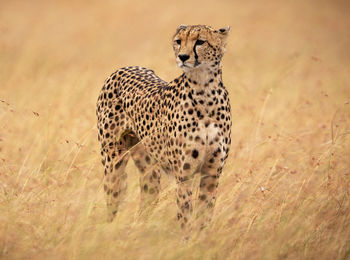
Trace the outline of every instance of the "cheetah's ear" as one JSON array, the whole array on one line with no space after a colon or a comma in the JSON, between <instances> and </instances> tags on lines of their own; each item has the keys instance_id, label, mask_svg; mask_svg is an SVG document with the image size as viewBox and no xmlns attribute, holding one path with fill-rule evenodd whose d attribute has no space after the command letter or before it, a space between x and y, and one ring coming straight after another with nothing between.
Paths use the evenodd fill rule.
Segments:
<instances>
[{"instance_id":1,"label":"cheetah's ear","mask_svg":"<svg viewBox=\"0 0 350 260\"><path fill-rule=\"evenodd\" d=\"M220 37L219 37L221 40L221 47L224 54L226 50L225 46L226 48L226 43L227 37L229 34L230 30L230 26L225 26L227 27L221 28L220 29L219 28L218 33Z\"/></svg>"},{"instance_id":2,"label":"cheetah's ear","mask_svg":"<svg viewBox=\"0 0 350 260\"><path fill-rule=\"evenodd\" d=\"M181 24L177 29L176 33L177 33L181 30L185 30L187 27L187 25Z\"/></svg>"},{"instance_id":3,"label":"cheetah's ear","mask_svg":"<svg viewBox=\"0 0 350 260\"><path fill-rule=\"evenodd\" d=\"M221 28L218 30L221 35L226 36L229 34L230 30L230 26L226 26L226 27Z\"/></svg>"}]
</instances>

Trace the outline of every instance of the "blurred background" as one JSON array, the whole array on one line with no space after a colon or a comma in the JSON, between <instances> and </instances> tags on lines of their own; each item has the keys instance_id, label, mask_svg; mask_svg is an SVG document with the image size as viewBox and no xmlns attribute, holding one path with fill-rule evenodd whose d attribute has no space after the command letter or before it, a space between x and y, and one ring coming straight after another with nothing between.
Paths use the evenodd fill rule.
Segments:
<instances>
[{"instance_id":1,"label":"blurred background","mask_svg":"<svg viewBox=\"0 0 350 260\"><path fill-rule=\"evenodd\" d=\"M42 1L0 0L0 258L46 257L57 258L91 258L103 256L107 258L177 259L182 257L197 259L265 259L288 258L347 259L350 255L350 193L350 144L348 136L350 132L350 3L346 0L227 1L223 0L131 1L121 0L87 1ZM213 225L197 237L183 244L175 219L174 181L165 179L160 201L149 220L139 220L136 213L138 206L138 177L132 162L128 167L129 192L118 220L111 224L105 223L105 205L101 186L102 176L96 130L95 105L98 94L106 77L121 66L138 65L153 69L163 80L170 81L181 73L175 62L170 40L179 24L205 24L218 28L230 25L231 30L223 63L223 77L230 96L233 117L232 148L221 182Z\"/></svg>"},{"instance_id":2,"label":"blurred background","mask_svg":"<svg viewBox=\"0 0 350 260\"><path fill-rule=\"evenodd\" d=\"M27 66L21 68L23 73L32 74L27 80L34 80L36 75L41 72L44 65L51 79L72 72L94 72L102 78L120 66L137 64L155 68L162 77L169 80L179 73L175 66L170 40L178 24L207 24L217 28L230 25L232 29L224 65L230 68L226 73L227 80L233 80L238 83L234 73L244 72L244 77L239 84L246 80L256 80L277 65L283 65L306 54L315 62L327 62L330 67L344 67L349 60L349 21L348 16L350 5L347 0L293 1L247 1L243 3L239 1L157 1L89 1L1 1L1 67L3 84L12 80L11 76L20 81L19 75L13 73L14 67L19 69L19 62L25 60ZM236 89L243 89L240 84Z\"/></svg>"}]
</instances>

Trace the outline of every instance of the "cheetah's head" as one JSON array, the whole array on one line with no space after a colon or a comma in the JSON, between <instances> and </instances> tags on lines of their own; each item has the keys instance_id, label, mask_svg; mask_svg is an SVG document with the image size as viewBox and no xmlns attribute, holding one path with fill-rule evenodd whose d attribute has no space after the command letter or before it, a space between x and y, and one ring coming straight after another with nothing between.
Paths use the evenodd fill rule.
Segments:
<instances>
[{"instance_id":1,"label":"cheetah's head","mask_svg":"<svg viewBox=\"0 0 350 260\"><path fill-rule=\"evenodd\" d=\"M225 51L226 39L231 27L227 27L217 30L205 25L194 25L190 26L184 25L180 25L177 30L173 38L173 46L177 64L181 68L186 72L198 68L209 67L216 67L220 62Z\"/></svg>"}]
</instances>

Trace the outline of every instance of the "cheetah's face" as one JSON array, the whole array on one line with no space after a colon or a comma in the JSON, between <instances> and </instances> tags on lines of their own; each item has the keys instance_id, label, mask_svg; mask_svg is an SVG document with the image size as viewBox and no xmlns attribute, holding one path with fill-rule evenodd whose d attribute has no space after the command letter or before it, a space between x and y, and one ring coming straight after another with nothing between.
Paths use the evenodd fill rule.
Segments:
<instances>
[{"instance_id":1,"label":"cheetah's face","mask_svg":"<svg viewBox=\"0 0 350 260\"><path fill-rule=\"evenodd\" d=\"M179 67L183 69L185 72L193 69L207 67L214 67L219 64L224 53L225 52L226 38L231 28L227 27L217 30L216 30L208 26L200 25L188 26L184 25L180 25L177 30L173 38L173 46L177 63Z\"/></svg>"}]
</instances>

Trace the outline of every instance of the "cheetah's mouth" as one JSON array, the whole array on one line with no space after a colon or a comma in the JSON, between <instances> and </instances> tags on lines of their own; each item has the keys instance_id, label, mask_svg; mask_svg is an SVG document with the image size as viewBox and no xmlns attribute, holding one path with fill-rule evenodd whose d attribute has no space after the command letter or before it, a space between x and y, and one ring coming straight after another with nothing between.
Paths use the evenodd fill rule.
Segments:
<instances>
[{"instance_id":1,"label":"cheetah's mouth","mask_svg":"<svg viewBox=\"0 0 350 260\"><path fill-rule=\"evenodd\" d=\"M183 69L188 69L186 70L191 69L198 67L200 64L201 66L201 63L196 61L196 63L195 64L191 64L184 62L179 63L178 66Z\"/></svg>"},{"instance_id":2,"label":"cheetah's mouth","mask_svg":"<svg viewBox=\"0 0 350 260\"><path fill-rule=\"evenodd\" d=\"M192 69L192 66L191 65L187 63L181 62L182 63L178 63L178 67L179 67L185 71Z\"/></svg>"},{"instance_id":3,"label":"cheetah's mouth","mask_svg":"<svg viewBox=\"0 0 350 260\"><path fill-rule=\"evenodd\" d=\"M184 68L190 68L192 67L187 64L183 63L179 65L181 66L179 67Z\"/></svg>"}]
</instances>

